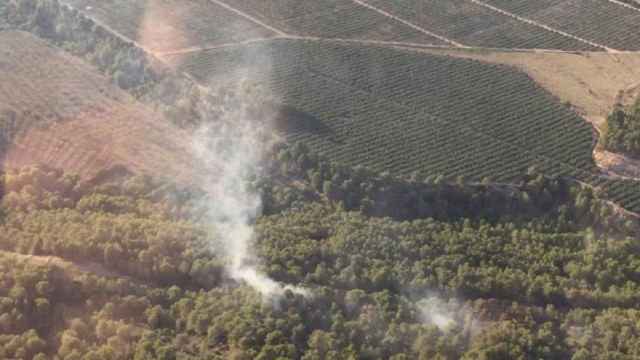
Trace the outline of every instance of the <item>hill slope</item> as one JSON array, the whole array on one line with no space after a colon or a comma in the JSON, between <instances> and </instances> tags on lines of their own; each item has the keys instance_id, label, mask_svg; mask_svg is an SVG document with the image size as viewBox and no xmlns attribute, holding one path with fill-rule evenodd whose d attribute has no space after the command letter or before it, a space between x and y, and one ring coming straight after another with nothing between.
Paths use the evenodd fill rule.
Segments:
<instances>
[{"instance_id":1,"label":"hill slope","mask_svg":"<svg viewBox=\"0 0 640 360\"><path fill-rule=\"evenodd\" d=\"M116 87L89 65L50 47L42 41L26 33L18 32L0 32L0 47L3 56L0 65L0 112L5 138L5 151L3 163L4 167L19 167L42 163L90 177L106 167L123 165L133 171L160 176L171 176L186 181L190 179L191 165L190 146L185 132L174 127L164 118L136 101L129 95Z\"/></svg>"},{"instance_id":2,"label":"hill slope","mask_svg":"<svg viewBox=\"0 0 640 360\"><path fill-rule=\"evenodd\" d=\"M541 165L551 173L570 174L576 171L589 171L594 167L591 157L592 131L589 125L542 89L523 73L508 67L484 64L479 62L384 48L355 46L330 42L278 40L171 57L183 70L204 84L214 84L237 73L264 80L282 102L308 115L306 119L292 119L295 124L289 134L290 140L305 140L313 149L350 165L363 165L379 171L388 171L396 175L408 175L415 171L454 177L460 175L475 179L490 176L498 180L507 181L523 173L532 165Z\"/></svg>"}]
</instances>

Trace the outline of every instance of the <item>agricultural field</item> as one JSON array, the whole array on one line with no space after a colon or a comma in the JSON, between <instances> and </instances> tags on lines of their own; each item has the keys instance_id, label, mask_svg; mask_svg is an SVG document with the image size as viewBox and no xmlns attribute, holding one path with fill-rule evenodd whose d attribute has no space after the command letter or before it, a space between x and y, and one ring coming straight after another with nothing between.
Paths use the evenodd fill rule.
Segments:
<instances>
[{"instance_id":1,"label":"agricultural field","mask_svg":"<svg viewBox=\"0 0 640 360\"><path fill-rule=\"evenodd\" d=\"M288 135L291 140L303 140L331 158L353 165L359 164L398 175L408 175L415 171L427 174L443 174L449 177L463 176L479 180L488 176L500 181L510 181L534 164L544 165L552 173L567 174L576 169L591 170L594 165L591 157L592 131L589 125L523 74L508 67L484 64L479 62L384 48L350 46L323 42L277 40L266 43L221 50L214 50L181 56L181 69L203 83L216 83L244 66L256 72L255 78L264 79L281 102L309 115L314 126L299 124ZM260 66L269 58L270 66Z\"/></svg>"},{"instance_id":2,"label":"agricultural field","mask_svg":"<svg viewBox=\"0 0 640 360\"><path fill-rule=\"evenodd\" d=\"M539 1L513 0L487 0L486 2L494 6L541 23L617 50L640 50L640 10L627 7L609 1L593 0L565 0L561 1L543 0Z\"/></svg>"},{"instance_id":3,"label":"agricultural field","mask_svg":"<svg viewBox=\"0 0 640 360\"><path fill-rule=\"evenodd\" d=\"M624 51L636 47L636 9L610 1L574 0L59 0L0 0L0 360L295 359L449 359L635 359L640 353L640 163L625 158L640 154L640 108L624 108L640 94L640 52Z\"/></svg>"},{"instance_id":4,"label":"agricultural field","mask_svg":"<svg viewBox=\"0 0 640 360\"><path fill-rule=\"evenodd\" d=\"M240 0L238 1L224 1L229 5L255 17L293 36L308 36L315 37L383 41L391 41L435 45L447 45L444 41L391 19L386 16L361 6L350 0L305 0L301 1L283 0L271 1L249 0Z\"/></svg>"},{"instance_id":5,"label":"agricultural field","mask_svg":"<svg viewBox=\"0 0 640 360\"><path fill-rule=\"evenodd\" d=\"M467 51L463 49L423 49L429 53L478 60L491 63L509 65L527 73L530 77L544 88L559 98L560 101L567 103L588 121L598 127L603 125L612 108L619 99L619 91L624 91L623 102L629 104L637 98L637 94L634 90L640 82L640 53L613 53L601 52L579 53L549 52L502 51L485 52L477 51Z\"/></svg>"},{"instance_id":6,"label":"agricultural field","mask_svg":"<svg viewBox=\"0 0 640 360\"><path fill-rule=\"evenodd\" d=\"M248 67L244 74L263 80L286 107L283 118L298 119L285 125L284 130L291 141L301 140L335 160L351 165L364 165L374 170L406 175L418 172L425 174L441 174L449 178L461 176L475 180L490 178L500 182L514 180L534 164L549 174L566 175L610 191L611 197L628 208L640 208L640 193L632 181L621 182L600 176L592 155L596 136L591 126L573 112L576 108L569 99L562 103L557 99L563 93L545 91L526 75L512 68L438 56L431 56L354 42L323 40L295 29L279 26L310 14L319 14L301 22L306 25L319 21L343 21L336 15L358 10L369 19L383 18L391 23L426 34L397 20L352 1L336 0L328 2L285 2L257 3L246 0L232 5L214 0L215 4L230 12L228 19L241 18L259 27L276 29L278 40L260 38L220 47L190 43L154 53L163 61L205 85L233 80L237 70ZM446 29L439 19L451 15L448 36L464 37L490 34L483 27L501 28L504 24L496 19L510 20L514 26L530 25L473 3L456 0L448 3L427 3L428 11L442 16L418 19L428 25ZM568 36L534 26L535 30L579 46L570 49L603 50ZM398 3L378 3L370 2L398 14ZM153 13L159 5L154 4L138 13ZM500 30L498 34L510 36L518 32ZM86 6L82 12L93 11L92 6ZM348 33L357 39L362 33ZM330 30L341 31L334 23ZM119 12L110 7L110 14ZM535 32L526 31L527 37ZM274 18L282 23L272 23Z\"/></svg>"},{"instance_id":7,"label":"agricultural field","mask_svg":"<svg viewBox=\"0 0 640 360\"><path fill-rule=\"evenodd\" d=\"M564 103L568 104L596 129L601 135L606 129L606 119L617 102L629 105L638 97L637 89L640 82L640 53L622 53L614 54L602 52L585 54L540 52L535 54L524 52L471 52L460 49L428 49L429 53L479 60L486 62L513 66L525 72L534 80ZM621 154L614 154L599 147L595 148L594 155L597 165L603 173L613 177L619 176L636 178L640 177L640 162ZM619 201L626 204L625 195L618 196ZM638 184L629 183L631 187Z\"/></svg>"},{"instance_id":8,"label":"agricultural field","mask_svg":"<svg viewBox=\"0 0 640 360\"><path fill-rule=\"evenodd\" d=\"M403 1L306 0L302 1L280 0L267 1L247 0L207 0L185 1L138 0L130 1L64 0L67 4L153 52L166 52L211 47L217 45L271 37L306 37L378 42L382 41L418 45L472 47L513 49L551 49L569 51L603 51L607 49L630 50L637 49L640 37L640 10L602 0L577 1L542 1L533 3L522 1L490 1L485 5L468 0L430 1L413 0ZM500 12L490 8L490 5L532 20L528 22Z\"/></svg>"},{"instance_id":9,"label":"agricultural field","mask_svg":"<svg viewBox=\"0 0 640 360\"><path fill-rule=\"evenodd\" d=\"M552 49L593 51L602 50L588 44L536 26L522 22L467 0L428 1L420 0L368 0L369 4L393 14L401 18L468 46L497 48Z\"/></svg>"},{"instance_id":10,"label":"agricultural field","mask_svg":"<svg viewBox=\"0 0 640 360\"><path fill-rule=\"evenodd\" d=\"M8 27L7 20L3 14L7 13L6 12L7 3L5 2L1 2L0 5L0 31L4 30Z\"/></svg>"},{"instance_id":11,"label":"agricultural field","mask_svg":"<svg viewBox=\"0 0 640 360\"><path fill-rule=\"evenodd\" d=\"M184 181L191 178L189 144L181 141L185 136L182 131L171 126L169 121L136 101L128 94L113 85L95 69L81 61L51 47L42 41L25 32L5 31L0 33L0 76L3 80L0 84L0 121L3 138L3 168L17 168L39 164L44 164L82 175L83 178L90 178L99 172L116 165L124 165L131 171L159 175L168 174Z\"/></svg>"},{"instance_id":12,"label":"agricultural field","mask_svg":"<svg viewBox=\"0 0 640 360\"><path fill-rule=\"evenodd\" d=\"M204 47L253 39L271 37L278 34L265 28L255 24L214 3L207 0L182 1L177 0L66 0L62 2L80 11L127 38L136 42L146 49L153 52L167 52L195 47Z\"/></svg>"},{"instance_id":13,"label":"agricultural field","mask_svg":"<svg viewBox=\"0 0 640 360\"><path fill-rule=\"evenodd\" d=\"M442 174L451 179L461 176L471 180L490 178L499 182L508 182L515 179L534 164L548 174L567 176L603 189L609 197L629 209L640 210L640 192L635 182L609 179L600 176L592 157L595 136L591 125L522 72L510 67L444 56L377 47L360 47L329 42L274 40L265 43L172 56L168 59L183 64L179 67L204 85L232 79L232 74L247 74L239 69L248 69L254 78L264 80L282 103L307 115L293 116L286 128L288 140L306 142L315 150L339 162L351 165L362 165L380 172L385 171L396 175L407 176L416 172L424 174Z\"/></svg>"}]
</instances>

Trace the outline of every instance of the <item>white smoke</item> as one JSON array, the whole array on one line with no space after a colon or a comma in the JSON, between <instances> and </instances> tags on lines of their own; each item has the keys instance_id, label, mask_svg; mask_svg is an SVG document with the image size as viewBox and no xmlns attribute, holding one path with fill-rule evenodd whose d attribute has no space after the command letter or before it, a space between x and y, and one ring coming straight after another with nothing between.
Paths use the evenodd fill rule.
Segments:
<instances>
[{"instance_id":1,"label":"white smoke","mask_svg":"<svg viewBox=\"0 0 640 360\"><path fill-rule=\"evenodd\" d=\"M225 100L216 113L219 118L213 120L212 125L202 127L194 134L193 147L196 158L203 168L201 186L209 194L208 216L216 241L215 247L227 256L229 263L226 269L230 278L237 281L244 282L262 294L264 298L276 299L288 289L296 293L307 295L304 290L291 286L284 286L258 271L258 261L251 247L254 236L254 223L261 211L261 201L259 193L252 186L252 182L265 176L263 168L264 155L268 147L270 125L275 115L272 107L261 108L257 94L246 93L246 81L240 81L232 100Z\"/></svg>"},{"instance_id":2,"label":"white smoke","mask_svg":"<svg viewBox=\"0 0 640 360\"><path fill-rule=\"evenodd\" d=\"M446 331L458 323L457 315L461 315L455 310L460 308L460 305L456 303L446 302L440 298L435 296L431 296L421 300L416 304L420 311L421 319L423 322L437 326L442 331Z\"/></svg>"}]
</instances>

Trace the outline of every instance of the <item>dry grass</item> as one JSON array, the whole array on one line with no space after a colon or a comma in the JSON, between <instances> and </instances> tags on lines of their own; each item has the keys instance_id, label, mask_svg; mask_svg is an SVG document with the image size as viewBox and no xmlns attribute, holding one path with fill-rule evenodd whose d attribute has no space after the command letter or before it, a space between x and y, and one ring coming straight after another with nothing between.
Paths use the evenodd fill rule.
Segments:
<instances>
[{"instance_id":1,"label":"dry grass","mask_svg":"<svg viewBox=\"0 0 640 360\"><path fill-rule=\"evenodd\" d=\"M116 165L121 165L133 172L171 178L180 182L191 183L193 168L189 133L173 127L167 119L143 105L113 85L94 68L51 47L29 34L18 32L1 32L0 37L1 60L0 67L0 114L13 112L22 129L4 155L3 164L7 169L39 164L44 164L78 174L85 178L91 178L101 170Z\"/></svg>"}]
</instances>

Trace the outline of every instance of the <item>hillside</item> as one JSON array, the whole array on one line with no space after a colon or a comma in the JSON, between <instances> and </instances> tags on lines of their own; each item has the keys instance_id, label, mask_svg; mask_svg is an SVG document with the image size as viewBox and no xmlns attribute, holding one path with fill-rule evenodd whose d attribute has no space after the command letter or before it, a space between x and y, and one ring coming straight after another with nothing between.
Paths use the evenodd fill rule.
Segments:
<instances>
[{"instance_id":1,"label":"hillside","mask_svg":"<svg viewBox=\"0 0 640 360\"><path fill-rule=\"evenodd\" d=\"M233 2L225 0L226 3L259 18L273 26L284 29L293 35L310 35L328 38L338 37L355 38L350 32L336 33L324 30L323 25L333 25L334 32L352 25L345 15L350 15L349 20L372 12L385 18L397 26L412 28L427 33L444 41L450 46L471 47L542 49L558 49L567 51L637 50L639 32L635 30L640 19L640 11L607 1L538 1L535 6L521 6L530 2L524 1L484 1L468 0L430 1L328 0L294 2L286 0L271 1L268 6L257 1L247 0ZM410 38L401 35L395 41L412 42ZM608 31L599 31L604 26ZM373 13L365 16L371 18Z\"/></svg>"},{"instance_id":2,"label":"hillside","mask_svg":"<svg viewBox=\"0 0 640 360\"><path fill-rule=\"evenodd\" d=\"M0 76L5 80L0 83L0 111L5 137L4 141L3 168L9 168L40 164L52 166L90 178L102 170L118 165L122 165L135 172L145 173L159 177L168 176L185 181L191 181L191 149L185 131L175 128L163 117L138 102L128 94L116 87L93 67L56 49L26 32L0 32L0 47L3 54L0 69Z\"/></svg>"},{"instance_id":3,"label":"hillside","mask_svg":"<svg viewBox=\"0 0 640 360\"><path fill-rule=\"evenodd\" d=\"M73 8L80 9L95 20L105 25L127 38L135 41L141 46L151 52L169 52L194 47L204 47L258 38L266 38L278 35L276 32L259 26L208 0L187 1L141 0L130 1L112 0L104 1L82 0L66 0L61 2Z\"/></svg>"},{"instance_id":4,"label":"hillside","mask_svg":"<svg viewBox=\"0 0 640 360\"><path fill-rule=\"evenodd\" d=\"M0 360L540 360L632 360L640 357L640 167L622 154L640 154L640 106L628 107L640 90L639 0L13 0L0 2Z\"/></svg>"},{"instance_id":5,"label":"hillside","mask_svg":"<svg viewBox=\"0 0 640 360\"><path fill-rule=\"evenodd\" d=\"M165 79L157 82L158 74L147 65L156 59L140 53L120 36L111 37L99 30L80 36L59 31L51 35L55 41L65 46L69 42L80 45L85 56L92 61L97 57L99 67L105 68L101 53L81 45L87 41L100 43L115 52L116 63L107 63L106 71L115 76L121 86L145 88L145 99L157 107L160 98L160 108L177 124L190 123L194 113L197 121L218 116L201 110L209 108L212 99L201 91L211 85L233 81L240 75L258 83L269 84L271 76L280 82L271 96L280 96L288 109L283 112L289 134L304 132L304 141L312 141L308 134L322 134L313 141L316 150L328 149L334 153L333 158L348 164L362 164L378 171L388 171L402 175L426 170L434 176L443 175L450 178L464 176L473 181L482 179L503 181L515 178L533 164L550 174L560 174L588 184L625 208L637 212L640 208L640 191L632 179L611 179L600 174L591 156L595 143L595 132L569 109L570 103L561 104L551 95L539 91L539 87L517 71L502 69L510 74L488 82L481 77L498 70L487 71L490 66L475 63L478 70L460 69L459 77L463 86L446 81L452 74L449 67L439 71L419 69L428 76L416 75L416 68L389 81L400 84L398 89L382 89L393 93L417 81L431 81L434 75L440 76L442 90L434 88L417 103L392 97L378 101L376 97L382 95L344 82L342 78L332 78L333 69L314 70L313 77L318 79L300 84L300 79L310 78L307 71L294 61L299 54L293 54L282 64L282 54L261 53L275 44L306 44L308 48L329 46L349 48L371 55L374 63L349 64L359 75L377 73L380 61L392 64L399 59L407 60L412 57L392 48L399 46L417 46L409 44L363 42L355 40L336 39L334 43L328 40L282 36L277 40L259 39L221 46L188 48L158 55L165 64L178 70L178 77L185 73L189 81ZM347 112L333 113L333 100L323 101L337 97L336 104L355 108L354 104L367 104L356 117L372 111L371 118L378 116L394 119L418 119L407 133L403 127L392 127L397 134L390 133L374 141L365 140L368 148L356 145L341 154L346 148L343 140L335 135L353 128L352 115ZM444 157L424 159L424 155L421 134L429 133L442 140L433 127L435 121L438 129L449 127L447 140L428 142ZM88 21L80 14L54 10L49 14L40 12L41 16L54 16L63 29ZM16 18L17 24L33 28L36 33L48 32L27 12ZM227 5L220 5L261 27L261 21ZM522 85L515 86L523 94L519 96L509 90L511 76L523 79ZM400 138L404 148L395 148L389 157L385 146L375 145L394 142ZM327 109L334 128L315 119ZM534 92L544 94L545 100L529 99L528 86L535 86ZM467 73L475 73L477 82L491 90L482 92L482 87L468 82ZM597 152L600 166L608 170L620 167L602 159ZM336 57L335 61L343 62L340 76L349 77L350 69L344 74L344 67L351 59ZM431 106L426 114L430 121L420 121L421 106ZM121 62L122 56L133 56L135 63ZM459 114L451 106L460 104L465 113ZM328 61L335 55L320 54L322 61ZM486 113L475 114L474 102ZM390 72L401 72L404 68L395 66ZM166 95L168 87L179 96ZM524 99L529 108L522 107L519 99ZM316 94L315 103L304 105ZM496 120L493 108L501 109ZM487 50L468 50L472 53L482 53ZM410 168L415 161L421 164L416 168ZM290 87L287 83L292 83L303 88ZM404 21L386 16L408 26ZM555 104L550 108L545 107L547 102ZM531 131L542 137L529 136ZM379 79L381 75L375 74L372 79ZM565 33L564 38L576 38ZM379 126L376 131L388 131ZM191 79L201 84L193 85ZM384 126L394 126L385 121ZM391 160L400 155L399 161ZM383 156L386 162L378 162Z\"/></svg>"},{"instance_id":6,"label":"hillside","mask_svg":"<svg viewBox=\"0 0 640 360\"><path fill-rule=\"evenodd\" d=\"M562 66L540 79L542 87L524 73L511 67L458 59L450 56L427 55L438 51L416 51L324 41L279 39L165 57L203 85L227 81L242 73L268 85L280 102L309 115L289 117L288 140L303 141L313 149L347 165L358 165L400 176L440 174L451 180L461 176L472 181L487 179L500 182L511 182L533 165L548 174L566 176L601 190L607 197L631 211L640 211L640 189L634 180L602 176L592 157L598 135L591 125L577 114L571 101L580 95L557 99L570 91L569 85L578 82L582 93L590 91L583 85L598 79L585 80L581 70L563 71ZM518 64L517 53L500 55L507 64L517 66L535 76L535 62ZM612 59L609 67L626 79L620 85L632 78L626 74L625 63ZM597 103L591 100L597 95L591 95L576 103L589 105L600 104L600 114L605 111L606 97ZM600 94L610 94L605 85L598 85ZM634 56L625 54L628 66L633 66ZM603 168L615 169L615 165L603 162ZM607 80L613 91L615 80ZM474 57L487 61L481 53Z\"/></svg>"},{"instance_id":7,"label":"hillside","mask_svg":"<svg viewBox=\"0 0 640 360\"><path fill-rule=\"evenodd\" d=\"M599 134L606 130L606 118L619 100L624 104L630 105L637 99L640 80L640 53L611 54L605 53L573 53L539 52L535 53L516 51L494 51L478 52L450 49L425 49L424 51L435 54L444 54L456 57L474 59L492 63L511 65L526 72L530 77L573 109L586 120L592 123ZM637 160L604 150L601 146L594 148L594 158L598 166L606 173L614 177L618 176L640 178L640 164Z\"/></svg>"},{"instance_id":8,"label":"hillside","mask_svg":"<svg viewBox=\"0 0 640 360\"><path fill-rule=\"evenodd\" d=\"M503 48L540 49L557 49L573 51L602 51L596 46L539 26L519 20L484 6L474 1L464 0L442 1L422 1L416 0L402 1L388 1L375 0L367 2L374 6L420 26L431 29L447 37L467 46L480 47Z\"/></svg>"},{"instance_id":9,"label":"hillside","mask_svg":"<svg viewBox=\"0 0 640 360\"><path fill-rule=\"evenodd\" d=\"M606 47L619 50L640 50L640 9L622 5L613 1L585 0L571 0L555 1L545 0L532 2L525 0L487 0L486 3L509 12L557 29Z\"/></svg>"},{"instance_id":10,"label":"hillside","mask_svg":"<svg viewBox=\"0 0 640 360\"><path fill-rule=\"evenodd\" d=\"M442 174L451 178L462 176L478 180L488 176L500 181L508 181L533 165L543 165L551 172L567 174L571 166L590 171L592 141L590 128L578 117L524 75L512 69L446 57L424 55L408 51L333 43L277 40L263 43L177 56L183 65L179 68L204 84L245 71L268 84L277 98L283 103L308 114L314 126L310 128L303 127L289 135L291 140L304 140L315 150L350 165L358 164L397 175L407 176L414 172L425 174Z\"/></svg>"},{"instance_id":11,"label":"hillside","mask_svg":"<svg viewBox=\"0 0 640 360\"><path fill-rule=\"evenodd\" d=\"M179 6L180 1L162 2L151 0L138 0L121 4L116 1L69 0L65 3L130 39L135 40L149 50L162 52L201 48L251 39L273 37L297 38L306 37L409 44L421 46L476 48L552 49L568 51L606 51L637 50L638 33L635 29L640 19L640 10L622 3L594 0L579 3L575 1L541 2L535 6L523 6L518 2L464 0L444 1L390 1L330 0L298 1L280 0L267 2L248 0L235 1L217 0L189 2L188 6ZM215 19L214 23L193 21L192 15L196 13L203 18ZM599 31L604 25L606 32Z\"/></svg>"},{"instance_id":12,"label":"hillside","mask_svg":"<svg viewBox=\"0 0 640 360\"><path fill-rule=\"evenodd\" d=\"M385 16L370 10L365 9L349 1L332 1L272 3L262 2L251 4L205 0L190 2L186 8L184 2L176 1L139 0L122 2L114 1L70 0L66 3L129 38L135 40L152 51L173 51L201 47L203 48L257 38L274 37L309 36L384 41L401 41L415 43L443 45L445 42L422 31L391 21ZM257 8L265 11L256 13ZM312 12L308 12L308 7L313 8Z\"/></svg>"}]
</instances>

